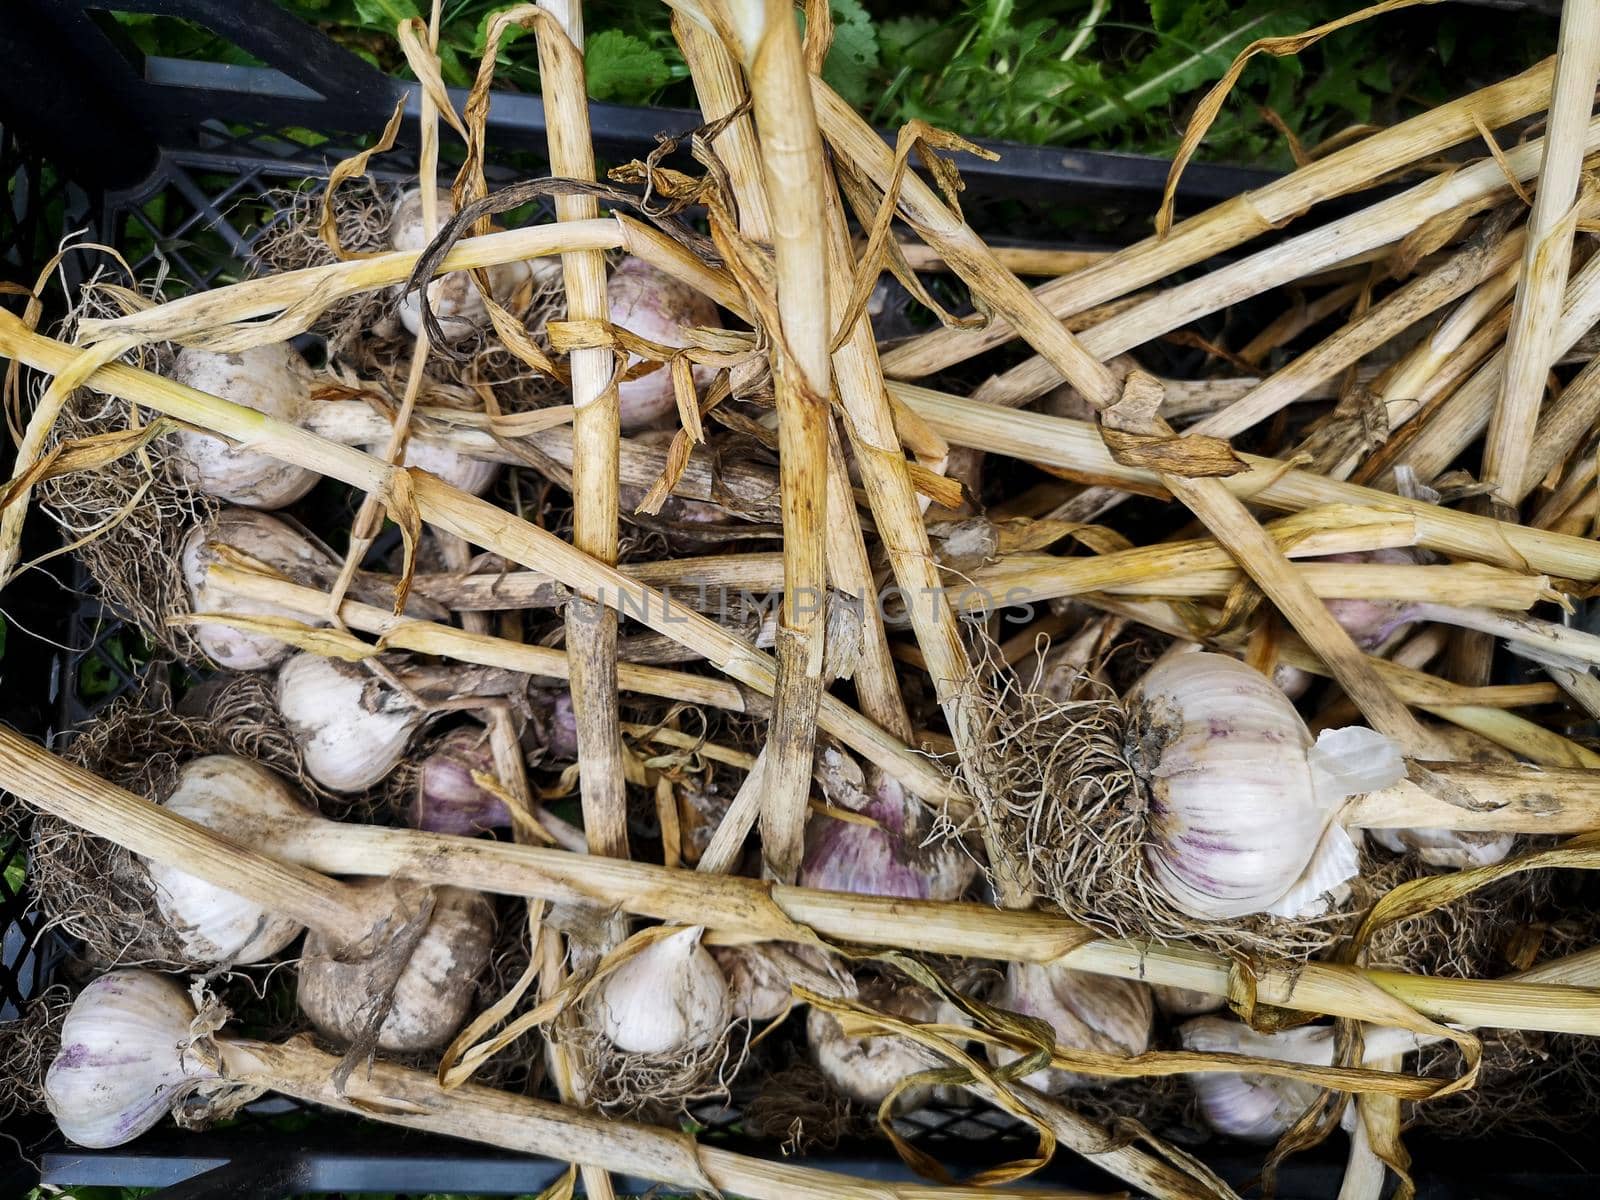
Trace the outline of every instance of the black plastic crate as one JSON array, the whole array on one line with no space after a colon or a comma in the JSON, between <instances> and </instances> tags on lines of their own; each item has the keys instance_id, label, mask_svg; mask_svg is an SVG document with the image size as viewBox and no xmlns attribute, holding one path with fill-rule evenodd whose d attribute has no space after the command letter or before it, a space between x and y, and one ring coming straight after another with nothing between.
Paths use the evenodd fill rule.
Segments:
<instances>
[{"instance_id":1,"label":"black plastic crate","mask_svg":"<svg viewBox=\"0 0 1600 1200\"><path fill-rule=\"evenodd\" d=\"M30 283L65 234L142 251L130 263L141 278L164 262L177 286L203 290L242 269L254 233L253 196L321 174L385 121L403 84L387 78L266 0L116 0L106 8L185 17L211 28L271 66L255 68L141 58L121 44L101 7L79 0L6 0L0 19L0 172L10 189L0 213L0 257L6 277ZM294 1102L268 1097L233 1128L195 1135L163 1126L121 1149L94 1152L66 1146L43 1120L6 1129L23 1151L0 1150L0 1196L19 1195L40 1176L46 1184L164 1188L164 1197L268 1197L327 1192L537 1193L564 1171L564 1164L329 1116L304 1124ZM85 594L81 572L59 559L50 572L29 572L4 597L9 636L0 668L0 718L40 738L73 728L137 683L141 669L136 647L116 619ZM963 160L969 216L980 229L998 230L1019 211L1091 203L1148 215L1157 204L1168 164L1135 156L996 144L1001 161ZM1589 1186L1587 1171L1522 1177L1506 1166L1550 1146L1465 1147L1417 1140L1418 1175L1427 1198L1570 1194ZM8 1018L46 986L66 950L0 877L0 1019ZM912 1114L906 1129L923 1149L956 1166L1026 1153L1032 1139L1001 1113L980 1108ZM695 113L595 104L590 111L597 151L618 161L646 154L658 134L683 132L699 122ZM497 154L516 156L515 177L537 173L544 144L543 108L537 96L496 95L489 139ZM1341 1145L1292 1161L1280 1175L1281 1196L1333 1197L1343 1168ZM1212 203L1271 178L1253 169L1200 164L1188 168L1181 195L1189 207ZM807 1161L868 1177L912 1177L882 1143ZM735 1108L709 1103L692 1112L702 1137L730 1147L773 1153L741 1136ZM1063 1150L1040 1180L1104 1192L1114 1181ZM1207 1161L1237 1186L1254 1178L1260 1151L1223 1149ZM400 149L373 164L379 178L407 178L405 145L415 121L406 124ZM89 260L70 252L59 267L69 286L82 279ZM35 520L29 549L43 549L51 531ZM319 131L325 142L285 134L290 127ZM15 847L0 853L0 871L22 852Z\"/></svg>"}]
</instances>

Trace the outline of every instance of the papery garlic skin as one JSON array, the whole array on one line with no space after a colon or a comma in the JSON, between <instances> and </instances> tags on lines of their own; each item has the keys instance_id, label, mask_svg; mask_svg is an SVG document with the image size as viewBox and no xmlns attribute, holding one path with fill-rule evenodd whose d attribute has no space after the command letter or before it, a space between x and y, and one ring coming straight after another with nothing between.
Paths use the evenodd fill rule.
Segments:
<instances>
[{"instance_id":1,"label":"papery garlic skin","mask_svg":"<svg viewBox=\"0 0 1600 1200\"><path fill-rule=\"evenodd\" d=\"M1371 828L1365 832L1379 845L1395 854L1413 853L1424 863L1431 866L1458 870L1498 864L1509 855L1515 843L1516 834L1479 832L1433 828ZM1516 757L1501 747L1456 725L1428 725L1429 736L1448 753L1453 761L1477 763L1513 763Z\"/></svg>"},{"instance_id":2,"label":"papery garlic skin","mask_svg":"<svg viewBox=\"0 0 1600 1200\"><path fill-rule=\"evenodd\" d=\"M732 1019L732 1002L727 982L713 957L701 943L703 927L683 928L649 945L622 964L598 988L592 1006L601 1033L618 1051L649 1055L686 1054L713 1044L724 1035Z\"/></svg>"},{"instance_id":3,"label":"papery garlic skin","mask_svg":"<svg viewBox=\"0 0 1600 1200\"><path fill-rule=\"evenodd\" d=\"M1326 896L1358 872L1357 846L1334 818L1347 797L1389 785L1403 776L1405 765L1393 743L1373 731L1357 727L1325 731L1314 741L1293 705L1267 677L1231 657L1202 652L1167 657L1148 672L1130 698L1132 754L1149 791L1150 835L1146 856L1156 882L1180 910L1199 919L1229 919L1260 912L1292 917L1326 912Z\"/></svg>"},{"instance_id":4,"label":"papery garlic skin","mask_svg":"<svg viewBox=\"0 0 1600 1200\"><path fill-rule=\"evenodd\" d=\"M975 875L976 863L955 843L942 840L931 846L922 845L926 828L918 800L906 794L900 784L873 768L868 779L868 789L860 814L876 822L875 826L818 812L808 821L806 847L799 875L802 887L913 899L956 900L964 893Z\"/></svg>"},{"instance_id":5,"label":"papery garlic skin","mask_svg":"<svg viewBox=\"0 0 1600 1200\"><path fill-rule=\"evenodd\" d=\"M378 1047L398 1054L434 1050L448 1043L464 1022L476 993L476 979L488 962L494 942L495 925L492 905L482 894L454 887L435 888L433 911L395 986L391 1008L378 1031ZM371 963L364 960L338 961L334 956L340 949L314 930L308 933L299 970L298 1002L303 1012L323 1034L342 1044L350 1044L361 1032L370 993ZM347 885L364 891L389 887L388 880L370 879Z\"/></svg>"},{"instance_id":6,"label":"papery garlic skin","mask_svg":"<svg viewBox=\"0 0 1600 1200\"><path fill-rule=\"evenodd\" d=\"M298 922L266 911L254 902L167 864L145 860L161 918L181 942L190 961L198 965L243 964L267 961L289 945L303 930ZM284 779L258 764L234 755L209 755L189 761L179 771L173 787L162 803L166 810L252 846L269 833L313 816Z\"/></svg>"},{"instance_id":7,"label":"papery garlic skin","mask_svg":"<svg viewBox=\"0 0 1600 1200\"><path fill-rule=\"evenodd\" d=\"M660 345L677 348L687 345L683 330L693 327L721 328L715 304L697 290L639 258L627 256L613 270L606 289L610 324ZM621 428L626 433L648 428L676 412L676 399L669 366L663 365L653 371L618 385ZM711 374L702 367L695 371L697 386L705 387ZM629 366L645 361L636 355L629 355Z\"/></svg>"},{"instance_id":8,"label":"papery garlic skin","mask_svg":"<svg viewBox=\"0 0 1600 1200\"><path fill-rule=\"evenodd\" d=\"M1003 984L992 1001L994 1006L1049 1022L1059 1046L1131 1057L1148 1049L1155 1005L1148 987L1140 983L1075 971L1058 963L1044 964L1013 962L1007 966ZM1104 1085L1108 1079L1047 1067L1026 1076L1022 1083L1053 1095L1080 1088ZM986 1046L991 1062L1003 1067L1022 1056L1008 1047Z\"/></svg>"},{"instance_id":9,"label":"papery garlic skin","mask_svg":"<svg viewBox=\"0 0 1600 1200\"><path fill-rule=\"evenodd\" d=\"M191 531L184 544L180 560L189 595L191 611L196 614L217 613L280 617L318 625L327 623L319 619L308 620L300 611L267 602L227 595L209 586L208 569L220 559L215 545L226 546L264 564L296 583L311 584L323 576L330 564L320 547L284 522L267 513L245 508L227 508ZM220 624L200 622L192 627L197 641L208 658L223 669L239 671L263 670L277 665L293 654L293 648L281 639Z\"/></svg>"},{"instance_id":10,"label":"papery garlic skin","mask_svg":"<svg viewBox=\"0 0 1600 1200\"><path fill-rule=\"evenodd\" d=\"M427 285L430 305L447 341L459 341L490 325L489 313L468 271L455 271L435 279ZM391 218L390 239L395 250L423 250L431 239L423 222L421 189L413 187L403 195ZM521 286L530 279L531 269L526 261L494 265L486 269L492 295L502 305L510 303ZM413 336L422 329L421 304L417 291L401 295L397 311L405 328ZM438 191L438 219L441 224L455 215L455 208L450 192L442 187Z\"/></svg>"},{"instance_id":11,"label":"papery garlic skin","mask_svg":"<svg viewBox=\"0 0 1600 1200\"><path fill-rule=\"evenodd\" d=\"M185 991L172 979L144 970L114 970L92 981L78 995L62 1024L60 1048L44 1077L44 1097L63 1134L77 1145L98 1149L122 1145L157 1125L188 1089L218 1076L185 1052L196 1010Z\"/></svg>"},{"instance_id":12,"label":"papery garlic skin","mask_svg":"<svg viewBox=\"0 0 1600 1200\"><path fill-rule=\"evenodd\" d=\"M1275 1076L1223 1072L1193 1074L1188 1077L1197 1095L1203 1119L1218 1133L1251 1142L1272 1142L1280 1138L1317 1099L1321 1090L1314 1084ZM1318 1026L1302 1027L1270 1035L1256 1033L1235 1019L1203 1016L1184 1024L1178 1031L1183 1048L1200 1052L1242 1054L1310 1065L1332 1065L1334 1052L1332 1029Z\"/></svg>"},{"instance_id":13,"label":"papery garlic skin","mask_svg":"<svg viewBox=\"0 0 1600 1200\"><path fill-rule=\"evenodd\" d=\"M848 1037L836 1017L815 1006L807 1014L806 1033L811 1056L818 1069L840 1093L861 1104L876 1108L902 1078L914 1073L948 1065L938 1054L907 1038L891 1035ZM966 1023L961 1015L918 988L899 986L887 979L875 977L860 983L860 1001L873 1009L917 1023ZM918 1086L901 1093L898 1105L901 1111L911 1111L928 1103L936 1095L933 1087Z\"/></svg>"},{"instance_id":14,"label":"papery garlic skin","mask_svg":"<svg viewBox=\"0 0 1600 1200\"><path fill-rule=\"evenodd\" d=\"M309 396L311 371L291 344L274 343L229 353L187 348L179 353L170 372L172 380L291 423L296 423ZM210 434L184 430L175 435L188 476L196 489L229 502L261 509L278 509L306 495L319 479L317 473L243 446L236 448Z\"/></svg>"},{"instance_id":15,"label":"papery garlic skin","mask_svg":"<svg viewBox=\"0 0 1600 1200\"><path fill-rule=\"evenodd\" d=\"M411 737L426 723L429 714L413 706L361 666L302 651L288 660L279 671L277 695L279 709L302 750L306 770L323 786L344 793L359 792L378 783L401 761Z\"/></svg>"}]
</instances>

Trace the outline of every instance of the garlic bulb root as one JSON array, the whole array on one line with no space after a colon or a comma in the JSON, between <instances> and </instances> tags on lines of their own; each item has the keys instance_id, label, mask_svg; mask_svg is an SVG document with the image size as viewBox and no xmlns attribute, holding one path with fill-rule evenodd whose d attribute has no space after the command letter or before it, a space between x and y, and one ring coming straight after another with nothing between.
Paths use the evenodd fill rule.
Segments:
<instances>
[{"instance_id":1,"label":"garlic bulb root","mask_svg":"<svg viewBox=\"0 0 1600 1200\"><path fill-rule=\"evenodd\" d=\"M433 908L394 982L387 1013L377 1031L377 1047L400 1054L434 1050L446 1044L464 1022L476 994L476 979L488 962L495 940L494 908L482 894L452 887L433 888ZM373 995L374 956L342 955L327 938L313 930L307 936L299 971L297 999L303 1012L321 1032L342 1045L356 1043L366 1034L373 1006L385 998ZM417 899L401 897L395 883L386 879L365 879L349 885L374 897L393 892L400 913ZM397 947L380 947L379 956Z\"/></svg>"}]
</instances>

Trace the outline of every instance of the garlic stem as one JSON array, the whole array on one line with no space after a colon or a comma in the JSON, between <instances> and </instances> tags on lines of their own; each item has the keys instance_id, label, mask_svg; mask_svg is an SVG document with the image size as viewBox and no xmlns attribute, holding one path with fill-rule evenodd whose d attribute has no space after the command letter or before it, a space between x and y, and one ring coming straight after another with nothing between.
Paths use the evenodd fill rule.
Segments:
<instances>
[{"instance_id":1,"label":"garlic stem","mask_svg":"<svg viewBox=\"0 0 1600 1200\"><path fill-rule=\"evenodd\" d=\"M1408 607L1407 615L1417 620L1432 621L1492 635L1517 644L1530 646L1589 664L1600 663L1600 636L1551 622L1484 609L1434 603L1419 603Z\"/></svg>"},{"instance_id":2,"label":"garlic stem","mask_svg":"<svg viewBox=\"0 0 1600 1200\"><path fill-rule=\"evenodd\" d=\"M1058 960L1075 969L1227 996L1235 968L1226 959L1202 951L1097 938L1083 927L1053 914L954 902L912 901L826 892L542 849L372 826L344 826L311 816L271 837L271 853L332 873L375 874L622 911L758 940L805 940L800 924L829 939L972 957L1046 963ZM307 917L353 921L343 886L270 859L77 768L6 728L0 727L0 775L12 793L32 805L144 855L269 904L283 891L299 896ZM1259 1002L1364 1020L1371 1012L1362 978L1437 1021L1600 1035L1600 995L1587 988L1535 983L1441 979L1309 963L1289 968L1262 968L1256 981Z\"/></svg>"}]
</instances>

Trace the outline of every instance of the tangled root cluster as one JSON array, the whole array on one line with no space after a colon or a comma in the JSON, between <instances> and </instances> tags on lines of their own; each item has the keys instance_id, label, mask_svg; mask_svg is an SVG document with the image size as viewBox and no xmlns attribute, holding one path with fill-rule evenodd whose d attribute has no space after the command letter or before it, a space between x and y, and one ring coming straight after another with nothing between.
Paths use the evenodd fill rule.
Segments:
<instances>
[{"instance_id":1,"label":"tangled root cluster","mask_svg":"<svg viewBox=\"0 0 1600 1200\"><path fill-rule=\"evenodd\" d=\"M1065 699L1053 699L1006 667L992 672L993 684L972 684L973 710L985 716L980 740L989 750L976 794L976 814L1024 884L1069 916L1109 937L1206 945L1221 952L1304 960L1331 945L1352 921L1347 913L1293 920L1259 914L1237 920L1208 922L1188 916L1173 904L1156 881L1147 856L1151 833L1147 787L1136 764L1145 730L1140 711L1124 705L1106 686L1087 676Z\"/></svg>"},{"instance_id":2,"label":"tangled root cluster","mask_svg":"<svg viewBox=\"0 0 1600 1200\"><path fill-rule=\"evenodd\" d=\"M1474 1138L1498 1133L1547 1134L1590 1127L1594 1112L1588 1100L1600 1089L1600 1059L1589 1037L1508 1030L1498 1030L1482 1035L1483 1052L1477 1086L1470 1091L1407 1106L1407 1120L1450 1137ZM1415 1070L1425 1076L1447 1079L1460 1076L1465 1066L1460 1050L1449 1042L1423 1048L1416 1057Z\"/></svg>"},{"instance_id":3,"label":"tangled root cluster","mask_svg":"<svg viewBox=\"0 0 1600 1200\"><path fill-rule=\"evenodd\" d=\"M425 403L481 411L484 393L491 391L502 412L528 412L560 401L562 385L531 369L511 352L489 326L449 347L435 347L427 368ZM415 341L397 319L398 289L381 289L341 298L321 314L311 329L326 339L330 359L361 379L378 382L394 397L403 394ZM330 264L338 260L319 232L324 188L309 186L269 192L262 204L275 215L262 229L253 248L253 268L262 275ZM335 195L333 210L340 240L347 251L366 253L392 250L390 224L404 190L367 179L343 183ZM519 296L511 311L542 345L546 319L564 314L565 296L558 271L539 275L525 296Z\"/></svg>"},{"instance_id":4,"label":"tangled root cluster","mask_svg":"<svg viewBox=\"0 0 1600 1200\"><path fill-rule=\"evenodd\" d=\"M159 668L152 668L146 689L118 699L101 718L74 735L64 756L110 783L154 800L166 795L184 761L209 753L230 753L250 758L298 782L308 795L326 796L305 774L298 747L277 713L269 680L253 675L227 677L206 688L204 716L183 716L173 710ZM29 884L51 923L83 943L87 955L105 967L144 965L179 971L190 964L158 913L154 888L143 865L129 850L41 813L33 820L29 864Z\"/></svg>"},{"instance_id":5,"label":"tangled root cluster","mask_svg":"<svg viewBox=\"0 0 1600 1200\"><path fill-rule=\"evenodd\" d=\"M101 469L76 471L42 482L37 489L39 508L61 528L63 539L86 569L95 587L112 608L136 622L146 635L170 653L188 661L203 658L188 626L170 626L168 618L189 612L189 601L179 564L183 542L191 527L215 513L217 502L192 488L172 434L164 434ZM57 446L147 426L153 418L123 400L82 387L67 398L50 434L49 445ZM79 319L113 317L125 312L119 289L98 278L87 284L57 336L71 342ZM124 355L121 361L155 373L167 374L177 351L169 343L144 345ZM36 402L46 386L41 378L33 383Z\"/></svg>"},{"instance_id":6,"label":"tangled root cluster","mask_svg":"<svg viewBox=\"0 0 1600 1200\"><path fill-rule=\"evenodd\" d=\"M65 985L55 985L36 997L23 1015L14 1020L0 1023L0 1123L20 1114L43 1111L46 1107L43 1087L45 1072L59 1049L61 1028L73 1000Z\"/></svg>"},{"instance_id":7,"label":"tangled root cluster","mask_svg":"<svg viewBox=\"0 0 1600 1200\"><path fill-rule=\"evenodd\" d=\"M876 1133L876 1120L838 1091L814 1065L802 1059L781 1070L763 1077L759 1090L744 1109L744 1124L753 1134L779 1143L783 1155L796 1156L819 1150L833 1150L845 1141L866 1140Z\"/></svg>"}]
</instances>

